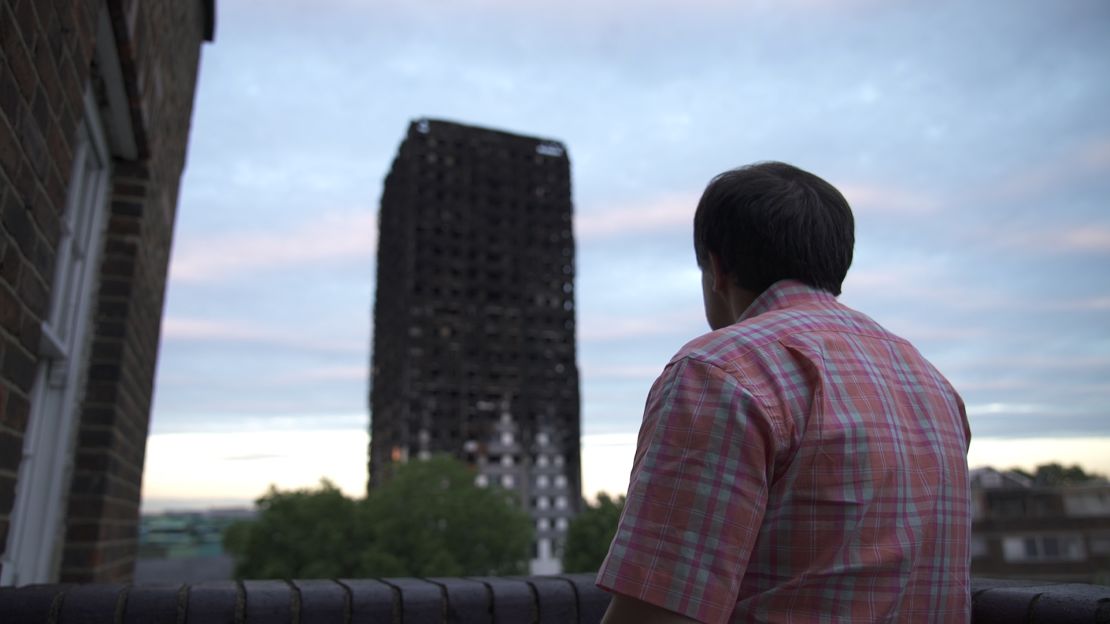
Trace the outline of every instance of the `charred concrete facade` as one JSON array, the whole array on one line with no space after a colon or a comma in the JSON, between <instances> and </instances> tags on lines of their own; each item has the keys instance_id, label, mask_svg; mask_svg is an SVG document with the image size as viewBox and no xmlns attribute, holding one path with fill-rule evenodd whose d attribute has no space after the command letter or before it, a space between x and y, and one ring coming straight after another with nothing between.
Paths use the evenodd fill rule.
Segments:
<instances>
[{"instance_id":1,"label":"charred concrete facade","mask_svg":"<svg viewBox=\"0 0 1110 624\"><path fill-rule=\"evenodd\" d=\"M122 581L130 578L137 550L140 492L169 253L202 45L214 36L214 0L6 0L0 3L0 442L0 585L20 585L56 581Z\"/></svg>"},{"instance_id":2,"label":"charred concrete facade","mask_svg":"<svg viewBox=\"0 0 1110 624\"><path fill-rule=\"evenodd\" d=\"M478 485L505 488L517 493L536 521L535 572L554 572L567 524L580 505L579 398L575 343L574 278L575 265L569 161L564 146L558 142L433 120L414 120L386 178L379 218L378 272L370 398L371 414L370 488L388 479L395 464L444 452L475 466Z\"/></svg>"}]
</instances>

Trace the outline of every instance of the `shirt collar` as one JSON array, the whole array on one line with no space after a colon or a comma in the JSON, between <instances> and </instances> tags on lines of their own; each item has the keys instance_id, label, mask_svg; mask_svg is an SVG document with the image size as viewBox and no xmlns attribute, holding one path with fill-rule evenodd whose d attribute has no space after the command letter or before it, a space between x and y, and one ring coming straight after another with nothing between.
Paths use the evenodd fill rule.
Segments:
<instances>
[{"instance_id":1,"label":"shirt collar","mask_svg":"<svg viewBox=\"0 0 1110 624\"><path fill-rule=\"evenodd\" d=\"M792 279L785 279L774 283L754 300L752 304L742 313L737 322L749 319L764 313L811 303L823 303L827 304L835 301L835 296L825 290L812 287L800 281Z\"/></svg>"}]
</instances>

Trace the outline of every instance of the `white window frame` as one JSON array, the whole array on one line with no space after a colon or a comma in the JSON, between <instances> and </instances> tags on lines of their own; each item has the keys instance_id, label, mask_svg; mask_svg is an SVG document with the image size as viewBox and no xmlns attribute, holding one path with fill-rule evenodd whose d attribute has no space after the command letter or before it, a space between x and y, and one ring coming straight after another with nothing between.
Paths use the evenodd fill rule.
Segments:
<instances>
[{"instance_id":1,"label":"white window frame","mask_svg":"<svg viewBox=\"0 0 1110 624\"><path fill-rule=\"evenodd\" d=\"M38 365L31 392L29 424L25 437L0 585L21 585L56 581L63 543L64 517L73 465L79 407L90 339L92 308L101 252L104 246L111 164L109 147L95 100L89 91L84 98L84 117L78 130L66 207L61 227L48 312L43 323Z\"/></svg>"},{"instance_id":2,"label":"white window frame","mask_svg":"<svg viewBox=\"0 0 1110 624\"><path fill-rule=\"evenodd\" d=\"M985 537L976 535L972 535L970 542L970 554L973 559L983 557L989 555L989 549L987 541Z\"/></svg>"},{"instance_id":3,"label":"white window frame","mask_svg":"<svg viewBox=\"0 0 1110 624\"><path fill-rule=\"evenodd\" d=\"M1010 563L1071 562L1081 562L1087 560L1087 555L1083 535L1078 533L1070 534L1045 534L1015 535L1008 536L1003 539L1003 560ZM1048 554L1047 540L1053 540L1055 554ZM1029 552L1030 546L1034 552Z\"/></svg>"}]
</instances>

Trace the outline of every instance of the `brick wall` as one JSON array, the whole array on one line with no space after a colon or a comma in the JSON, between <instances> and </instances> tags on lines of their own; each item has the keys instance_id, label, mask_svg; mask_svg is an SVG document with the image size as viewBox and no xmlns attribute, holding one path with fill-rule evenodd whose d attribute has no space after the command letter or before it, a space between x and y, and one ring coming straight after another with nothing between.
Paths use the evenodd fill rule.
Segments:
<instances>
[{"instance_id":1,"label":"brick wall","mask_svg":"<svg viewBox=\"0 0 1110 624\"><path fill-rule=\"evenodd\" d=\"M0 546L5 544L28 414L40 328L49 298L60 220L65 204L76 131L82 115L82 98L93 74L98 18L106 9L119 58L135 152L131 158L113 160L109 219L93 307L93 329L79 415L76 457L69 489L61 579L71 581L129 579L137 547L138 506L165 287L180 175L184 164L201 44L212 33L212 0L13 0L0 3L0 210Z\"/></svg>"},{"instance_id":2,"label":"brick wall","mask_svg":"<svg viewBox=\"0 0 1110 624\"><path fill-rule=\"evenodd\" d=\"M82 114L82 96L90 71L98 2L45 3L23 0L0 3L0 215L0 410L0 544L6 544L17 476L30 409L29 398L35 374L40 327L48 304L61 216L63 211L73 155L72 141Z\"/></svg>"}]
</instances>

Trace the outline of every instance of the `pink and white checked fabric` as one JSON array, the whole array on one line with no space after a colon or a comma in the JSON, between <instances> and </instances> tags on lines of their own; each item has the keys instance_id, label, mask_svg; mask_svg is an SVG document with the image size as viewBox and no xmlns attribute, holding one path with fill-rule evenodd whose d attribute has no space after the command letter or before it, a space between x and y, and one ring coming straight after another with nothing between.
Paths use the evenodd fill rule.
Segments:
<instances>
[{"instance_id":1,"label":"pink and white checked fabric","mask_svg":"<svg viewBox=\"0 0 1110 624\"><path fill-rule=\"evenodd\" d=\"M970 517L966 455L970 434L962 400L943 376L910 345L862 314L843 306L829 293L789 280L777 283L760 296L737 323L693 340L678 352L655 383L647 400L624 513L609 553L598 574L597 585L705 622L967 622L970 615L969 576Z\"/></svg>"}]
</instances>

